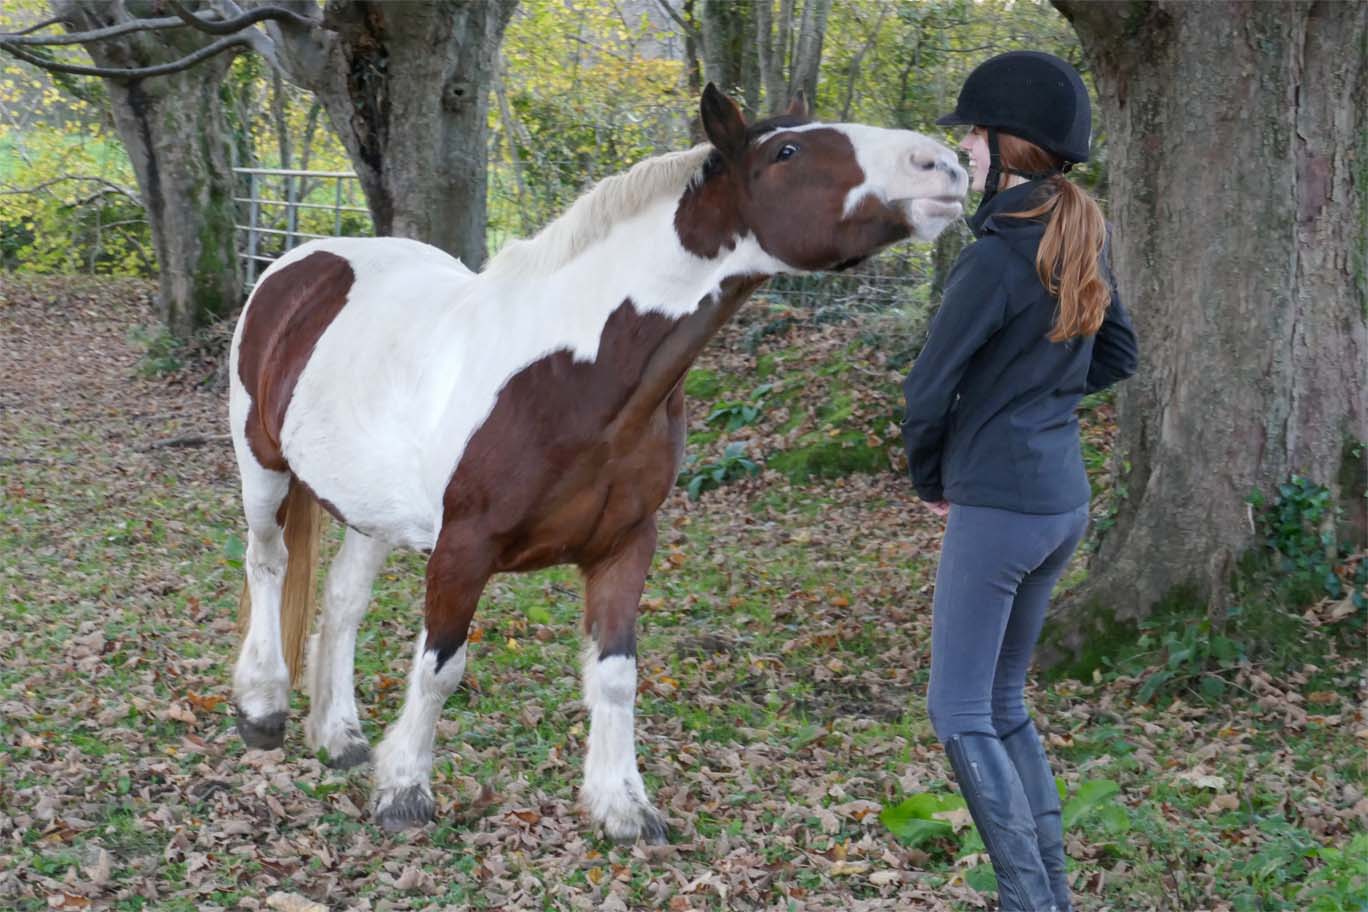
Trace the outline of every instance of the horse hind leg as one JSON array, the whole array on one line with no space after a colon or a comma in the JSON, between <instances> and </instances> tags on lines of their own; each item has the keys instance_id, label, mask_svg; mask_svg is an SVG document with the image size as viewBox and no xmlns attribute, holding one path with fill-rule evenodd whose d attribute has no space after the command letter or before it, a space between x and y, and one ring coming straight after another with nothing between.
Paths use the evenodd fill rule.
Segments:
<instances>
[{"instance_id":1,"label":"horse hind leg","mask_svg":"<svg viewBox=\"0 0 1368 912\"><path fill-rule=\"evenodd\" d=\"M245 565L250 612L233 676L233 692L239 732L248 748L273 749L283 745L290 679L282 645L280 610L288 560L281 511L290 490L290 473L270 471L252 463L242 466L243 503L248 526Z\"/></svg>"},{"instance_id":2,"label":"horse hind leg","mask_svg":"<svg viewBox=\"0 0 1368 912\"><path fill-rule=\"evenodd\" d=\"M317 632L310 640L306 682L310 698L310 711L305 724L306 740L311 750L326 752L328 765L341 769L353 767L370 760L370 749L359 722L355 699L353 671L356 634L369 603L373 582L391 550L390 545L349 528L342 545L329 570L324 590L324 602Z\"/></svg>"},{"instance_id":3,"label":"horse hind leg","mask_svg":"<svg viewBox=\"0 0 1368 912\"><path fill-rule=\"evenodd\" d=\"M636 759L634 707L637 681L635 626L639 603L654 550L656 535L653 517L643 522L614 554L586 570L586 626L590 635L583 658L584 699L590 714L590 728L581 801L593 820L615 841L630 842L640 838L655 844L667 841L667 824L648 798Z\"/></svg>"}]
</instances>

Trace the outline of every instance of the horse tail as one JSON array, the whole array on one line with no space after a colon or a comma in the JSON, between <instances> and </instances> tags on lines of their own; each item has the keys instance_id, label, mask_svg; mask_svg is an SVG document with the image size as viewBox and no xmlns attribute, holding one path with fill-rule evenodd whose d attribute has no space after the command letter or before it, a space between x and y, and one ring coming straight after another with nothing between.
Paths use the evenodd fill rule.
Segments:
<instances>
[{"instance_id":1,"label":"horse tail","mask_svg":"<svg viewBox=\"0 0 1368 912\"><path fill-rule=\"evenodd\" d=\"M288 555L281 597L280 622L282 651L289 671L291 684L297 683L302 670L305 646L317 606L316 579L323 522L320 503L307 487L292 479L284 506L284 540ZM251 606L249 589L244 579L239 602L239 637L245 636L249 624Z\"/></svg>"}]
</instances>

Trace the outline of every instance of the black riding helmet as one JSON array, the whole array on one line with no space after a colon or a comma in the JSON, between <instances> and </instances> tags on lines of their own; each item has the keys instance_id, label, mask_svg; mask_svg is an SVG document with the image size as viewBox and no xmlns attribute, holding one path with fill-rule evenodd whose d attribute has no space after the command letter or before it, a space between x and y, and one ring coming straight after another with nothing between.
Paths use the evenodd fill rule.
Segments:
<instances>
[{"instance_id":1,"label":"black riding helmet","mask_svg":"<svg viewBox=\"0 0 1368 912\"><path fill-rule=\"evenodd\" d=\"M941 125L968 124L987 128L991 165L985 189L985 201L996 192L1000 171L997 135L999 131L1025 139L1063 160L1065 172L1073 163L1088 161L1091 132L1091 108L1088 92L1076 70L1064 60L1046 53L1033 51L1013 51L991 58L973 69L960 91L955 110L935 121ZM1023 175L1030 178L1047 177L1049 173Z\"/></svg>"}]
</instances>

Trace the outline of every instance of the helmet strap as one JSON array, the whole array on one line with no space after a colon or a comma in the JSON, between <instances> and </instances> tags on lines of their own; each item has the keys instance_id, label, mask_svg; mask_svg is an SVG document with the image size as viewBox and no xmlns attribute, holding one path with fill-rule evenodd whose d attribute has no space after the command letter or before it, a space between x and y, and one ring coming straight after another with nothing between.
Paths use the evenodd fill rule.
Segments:
<instances>
[{"instance_id":1,"label":"helmet strap","mask_svg":"<svg viewBox=\"0 0 1368 912\"><path fill-rule=\"evenodd\" d=\"M1000 156L999 137L997 128L989 126L987 130L987 142L990 155L990 166L985 181L985 187L980 205L984 204L998 192L1002 172Z\"/></svg>"}]
</instances>

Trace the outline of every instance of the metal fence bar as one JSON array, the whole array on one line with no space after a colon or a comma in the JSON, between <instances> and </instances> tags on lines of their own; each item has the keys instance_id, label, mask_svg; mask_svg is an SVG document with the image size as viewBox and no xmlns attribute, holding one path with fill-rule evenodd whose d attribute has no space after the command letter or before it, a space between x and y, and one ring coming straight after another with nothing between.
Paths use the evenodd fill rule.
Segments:
<instances>
[{"instance_id":1,"label":"metal fence bar","mask_svg":"<svg viewBox=\"0 0 1368 912\"><path fill-rule=\"evenodd\" d=\"M348 172L261 168L235 168L233 172L246 183L246 194L233 196L243 218L234 227L244 233L244 249L238 255L245 265L246 285L249 291L255 285L263 270L262 264L270 264L286 251L307 240L341 236L344 231L343 213L369 215L369 208L352 204L356 196L344 193L343 182L359 180L354 173ZM335 182L331 202L312 202L308 199L321 189L318 182L329 180ZM333 214L330 224L317 218L301 223L300 211ZM268 184L276 180L282 182L278 199L267 193ZM271 221L277 225L281 206L284 210L284 227L266 227Z\"/></svg>"},{"instance_id":2,"label":"metal fence bar","mask_svg":"<svg viewBox=\"0 0 1368 912\"><path fill-rule=\"evenodd\" d=\"M248 248L247 260L248 264L248 276L246 286L249 289L255 286L257 274L257 238L256 229L259 219L259 210L257 200L257 174L249 172L249 196L252 200L249 211Z\"/></svg>"},{"instance_id":3,"label":"metal fence bar","mask_svg":"<svg viewBox=\"0 0 1368 912\"><path fill-rule=\"evenodd\" d=\"M315 209L329 211L336 209L343 211L369 214L369 210L363 207L340 205L336 205L329 203L311 203L299 201L293 204L296 208L305 209ZM251 203L286 206L291 205L288 201L266 198L255 199L244 197L234 197L233 201L239 203ZM339 200L341 196L341 181L337 181L338 195Z\"/></svg>"}]
</instances>

